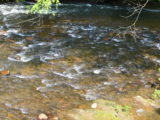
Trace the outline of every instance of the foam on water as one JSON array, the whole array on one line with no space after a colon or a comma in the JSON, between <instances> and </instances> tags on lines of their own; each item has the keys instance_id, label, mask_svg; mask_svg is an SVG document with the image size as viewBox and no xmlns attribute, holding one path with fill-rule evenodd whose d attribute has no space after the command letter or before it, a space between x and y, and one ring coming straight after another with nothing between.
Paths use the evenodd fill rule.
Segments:
<instances>
[{"instance_id":1,"label":"foam on water","mask_svg":"<svg viewBox=\"0 0 160 120\"><path fill-rule=\"evenodd\" d=\"M26 14L26 11L25 6L21 5L0 5L0 13L4 15L8 15L19 14Z\"/></svg>"},{"instance_id":2,"label":"foam on water","mask_svg":"<svg viewBox=\"0 0 160 120\"><path fill-rule=\"evenodd\" d=\"M23 63L29 62L35 58L32 56L28 57L30 56L25 56L25 53L20 53L12 57L8 57L8 60L18 62L25 62Z\"/></svg>"},{"instance_id":3,"label":"foam on water","mask_svg":"<svg viewBox=\"0 0 160 120\"><path fill-rule=\"evenodd\" d=\"M54 74L67 78L71 79L75 79L76 77L77 76L71 73L64 73L66 72L62 73L54 71L53 71Z\"/></svg>"},{"instance_id":4,"label":"foam on water","mask_svg":"<svg viewBox=\"0 0 160 120\"><path fill-rule=\"evenodd\" d=\"M39 76L35 75L28 76L22 75L15 75L15 77L22 79L32 79L39 78Z\"/></svg>"},{"instance_id":5,"label":"foam on water","mask_svg":"<svg viewBox=\"0 0 160 120\"><path fill-rule=\"evenodd\" d=\"M74 71L75 69L78 74L82 74L84 72L81 70L85 65L86 64L83 64L79 65L74 65L73 67Z\"/></svg>"}]
</instances>

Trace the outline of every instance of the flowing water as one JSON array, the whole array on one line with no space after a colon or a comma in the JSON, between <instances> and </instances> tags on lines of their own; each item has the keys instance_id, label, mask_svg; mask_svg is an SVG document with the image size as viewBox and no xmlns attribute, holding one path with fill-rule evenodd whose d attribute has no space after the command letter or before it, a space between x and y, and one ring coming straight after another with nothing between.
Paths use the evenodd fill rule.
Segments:
<instances>
[{"instance_id":1,"label":"flowing water","mask_svg":"<svg viewBox=\"0 0 160 120\"><path fill-rule=\"evenodd\" d=\"M131 9L115 6L111 6L83 4L62 4L57 11L56 16L48 15L39 16L26 14L25 5L0 5L0 29L1 33L0 38L0 70L10 70L10 76L2 76L0 79L0 120L35 120L37 115L40 113L46 113L52 115L57 114L65 120L65 115L61 115L62 112L79 107L96 98L102 98L117 101L122 97L129 96L133 96L137 93L147 95L146 91L151 93L152 88L148 87L148 83L157 79L158 75L157 70L160 63L160 23L160 10L145 9L142 14L137 24L137 28L139 32L139 37L136 41L131 37L126 37L126 39L117 37L112 38L110 34L120 26L125 26L130 25L133 21L133 17L128 19L121 17L126 15Z\"/></svg>"}]
</instances>

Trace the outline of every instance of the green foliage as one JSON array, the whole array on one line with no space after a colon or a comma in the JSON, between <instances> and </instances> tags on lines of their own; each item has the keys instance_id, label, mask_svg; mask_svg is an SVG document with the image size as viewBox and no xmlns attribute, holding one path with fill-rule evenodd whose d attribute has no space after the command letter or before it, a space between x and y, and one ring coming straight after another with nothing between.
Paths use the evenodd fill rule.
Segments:
<instances>
[{"instance_id":1,"label":"green foliage","mask_svg":"<svg viewBox=\"0 0 160 120\"><path fill-rule=\"evenodd\" d=\"M155 99L160 99L160 90L156 89L155 90L153 94L152 93L152 98Z\"/></svg>"},{"instance_id":2,"label":"green foliage","mask_svg":"<svg viewBox=\"0 0 160 120\"><path fill-rule=\"evenodd\" d=\"M121 111L125 112L129 112L131 108L131 107L127 105L123 106L119 105L116 105L116 109L119 113Z\"/></svg>"},{"instance_id":3,"label":"green foliage","mask_svg":"<svg viewBox=\"0 0 160 120\"><path fill-rule=\"evenodd\" d=\"M28 10L27 14L28 13L35 14L37 13L42 14L48 13L51 9L53 4L54 5L56 9L60 3L60 1L58 0L37 0L37 1L32 7L31 5L26 7ZM0 0L0 2L23 2L27 0L25 0ZM51 13L54 14L54 12Z\"/></svg>"},{"instance_id":4,"label":"green foliage","mask_svg":"<svg viewBox=\"0 0 160 120\"><path fill-rule=\"evenodd\" d=\"M131 108L130 106L126 105L124 106L122 106L122 111L127 112L129 112Z\"/></svg>"},{"instance_id":5,"label":"green foliage","mask_svg":"<svg viewBox=\"0 0 160 120\"><path fill-rule=\"evenodd\" d=\"M27 8L29 9L29 13L34 14L38 13L42 14L50 12L48 11L51 10L53 4L54 4L56 8L57 8L60 2L59 0L38 0L37 3L32 6L28 6Z\"/></svg>"}]
</instances>

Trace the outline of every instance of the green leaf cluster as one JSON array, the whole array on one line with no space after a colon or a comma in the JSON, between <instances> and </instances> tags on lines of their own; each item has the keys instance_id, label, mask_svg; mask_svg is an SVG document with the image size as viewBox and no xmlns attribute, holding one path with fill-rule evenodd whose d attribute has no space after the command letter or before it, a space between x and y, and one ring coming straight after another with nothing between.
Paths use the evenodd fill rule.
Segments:
<instances>
[{"instance_id":1,"label":"green leaf cluster","mask_svg":"<svg viewBox=\"0 0 160 120\"><path fill-rule=\"evenodd\" d=\"M155 99L160 99L160 90L156 89L155 90L153 94L152 93L152 98Z\"/></svg>"},{"instance_id":2,"label":"green leaf cluster","mask_svg":"<svg viewBox=\"0 0 160 120\"><path fill-rule=\"evenodd\" d=\"M32 6L28 6L29 11L28 12L32 14L40 13L41 14L48 13L49 11L50 9L51 11L52 5L55 5L56 9L60 3L60 1L58 0L38 0L37 3Z\"/></svg>"}]
</instances>

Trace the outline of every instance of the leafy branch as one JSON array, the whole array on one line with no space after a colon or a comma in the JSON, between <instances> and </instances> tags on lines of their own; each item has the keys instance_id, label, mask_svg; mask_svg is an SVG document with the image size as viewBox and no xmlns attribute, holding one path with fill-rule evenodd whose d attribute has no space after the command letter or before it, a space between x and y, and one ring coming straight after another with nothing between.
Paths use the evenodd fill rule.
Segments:
<instances>
[{"instance_id":1,"label":"leafy branch","mask_svg":"<svg viewBox=\"0 0 160 120\"><path fill-rule=\"evenodd\" d=\"M57 8L60 3L60 1L58 0L38 0L37 3L32 6L28 6L29 11L28 12L32 14L41 13L39 14L44 14L50 12L48 11L52 9L52 7L53 3L54 4L56 8Z\"/></svg>"}]
</instances>

